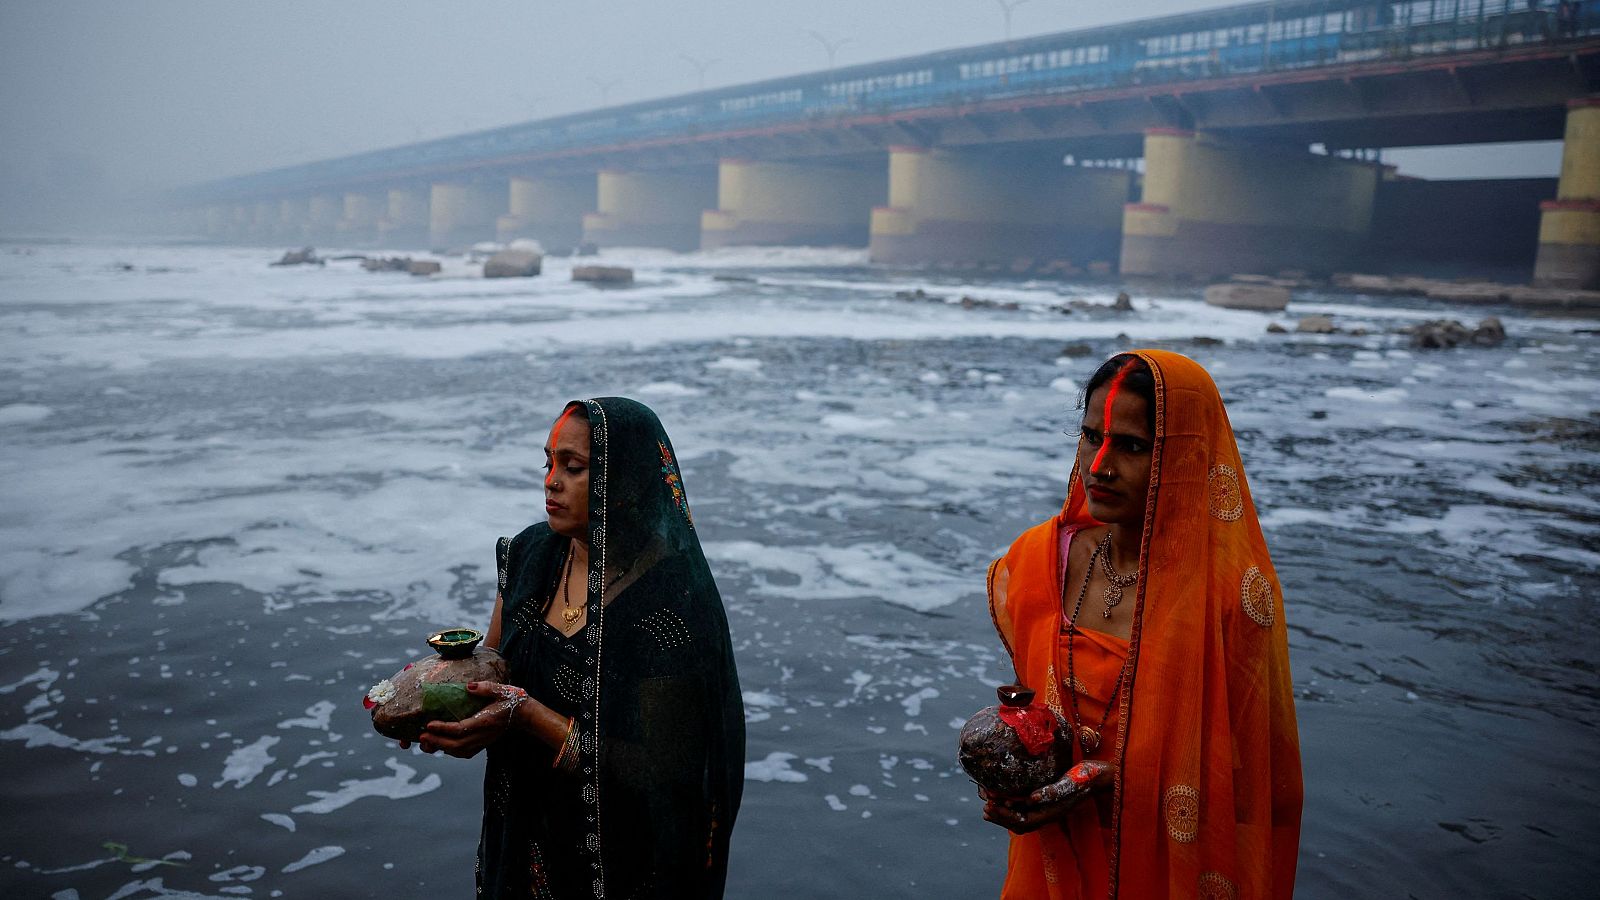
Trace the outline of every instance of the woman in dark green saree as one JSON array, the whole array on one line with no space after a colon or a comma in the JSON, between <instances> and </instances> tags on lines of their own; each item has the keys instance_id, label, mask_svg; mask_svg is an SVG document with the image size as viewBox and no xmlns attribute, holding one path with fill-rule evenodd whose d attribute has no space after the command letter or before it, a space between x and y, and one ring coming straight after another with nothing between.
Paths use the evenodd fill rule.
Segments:
<instances>
[{"instance_id":1,"label":"woman in dark green saree","mask_svg":"<svg viewBox=\"0 0 1600 900\"><path fill-rule=\"evenodd\" d=\"M545 495L549 519L497 544L500 592L487 638L508 660L511 685L476 683L470 690L495 701L463 723L432 722L420 740L424 748L467 758L487 747L485 805L477 874L479 898L721 898L731 833L742 792L744 741L742 704L723 605L698 541L672 446L652 410L622 397L569 403L550 434Z\"/></svg>"}]
</instances>

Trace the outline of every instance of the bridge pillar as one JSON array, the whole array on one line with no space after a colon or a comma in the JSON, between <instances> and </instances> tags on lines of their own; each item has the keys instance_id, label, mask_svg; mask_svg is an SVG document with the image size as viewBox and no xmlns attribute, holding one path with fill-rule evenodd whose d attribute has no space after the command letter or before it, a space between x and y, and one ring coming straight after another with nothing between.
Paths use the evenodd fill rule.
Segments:
<instances>
[{"instance_id":1,"label":"bridge pillar","mask_svg":"<svg viewBox=\"0 0 1600 900\"><path fill-rule=\"evenodd\" d=\"M496 238L504 243L520 238L530 238L540 241L549 251L565 252L577 246L583 239L583 224L585 215L596 208L596 183L593 175L567 178L513 177L508 182L508 212L496 220Z\"/></svg>"},{"instance_id":2,"label":"bridge pillar","mask_svg":"<svg viewBox=\"0 0 1600 900\"><path fill-rule=\"evenodd\" d=\"M376 238L379 213L379 200L375 195L364 193L347 193L343 195L341 217L336 226L336 233L341 241L363 243L369 242Z\"/></svg>"},{"instance_id":3,"label":"bridge pillar","mask_svg":"<svg viewBox=\"0 0 1600 900\"><path fill-rule=\"evenodd\" d=\"M701 246L705 249L744 245L859 246L868 243L871 209L884 199L888 183L885 172L841 165L763 162L741 159L722 159L719 165L717 209L705 211L701 218Z\"/></svg>"},{"instance_id":4,"label":"bridge pillar","mask_svg":"<svg viewBox=\"0 0 1600 900\"><path fill-rule=\"evenodd\" d=\"M1275 273L1286 268L1322 272L1348 267L1367 237L1380 170L1375 164L1272 146L1261 146L1178 129L1151 129L1145 135L1145 169L1142 202L1128 204L1124 215L1121 270L1124 274L1210 277L1235 273Z\"/></svg>"},{"instance_id":5,"label":"bridge pillar","mask_svg":"<svg viewBox=\"0 0 1600 900\"><path fill-rule=\"evenodd\" d=\"M583 216L583 240L602 246L642 246L684 251L700 247L702 212L716 204L717 178L714 170L697 168L685 170L631 171L604 170L599 173L597 183L597 210Z\"/></svg>"},{"instance_id":6,"label":"bridge pillar","mask_svg":"<svg viewBox=\"0 0 1600 900\"><path fill-rule=\"evenodd\" d=\"M1600 95L1569 101L1557 200L1542 202L1538 252L1534 273L1534 283L1556 287L1600 289Z\"/></svg>"},{"instance_id":7,"label":"bridge pillar","mask_svg":"<svg viewBox=\"0 0 1600 900\"><path fill-rule=\"evenodd\" d=\"M385 246L407 246L421 247L428 243L430 222L429 205L429 195L420 189L393 188L388 190L384 198L384 210L377 223L379 242Z\"/></svg>"},{"instance_id":8,"label":"bridge pillar","mask_svg":"<svg viewBox=\"0 0 1600 900\"><path fill-rule=\"evenodd\" d=\"M278 203L276 232L279 237L289 241L300 241L309 240L309 198L282 198Z\"/></svg>"},{"instance_id":9,"label":"bridge pillar","mask_svg":"<svg viewBox=\"0 0 1600 900\"><path fill-rule=\"evenodd\" d=\"M253 204L235 204L232 209L231 223L228 234L228 240L240 243L250 242L253 236L255 216L255 208Z\"/></svg>"},{"instance_id":10,"label":"bridge pillar","mask_svg":"<svg viewBox=\"0 0 1600 900\"><path fill-rule=\"evenodd\" d=\"M1116 259L1121 211L1129 196L1132 174L1129 170L1063 166L1063 153L1049 149L934 149L891 147L889 162L888 205L873 209L870 222L870 257L873 262L898 264L942 262L962 264L1069 261L1079 265Z\"/></svg>"},{"instance_id":11,"label":"bridge pillar","mask_svg":"<svg viewBox=\"0 0 1600 900\"><path fill-rule=\"evenodd\" d=\"M279 204L274 201L261 201L254 205L251 223L249 230L249 237L263 241L272 241L277 239L279 231Z\"/></svg>"},{"instance_id":12,"label":"bridge pillar","mask_svg":"<svg viewBox=\"0 0 1600 900\"><path fill-rule=\"evenodd\" d=\"M337 227L343 213L343 197L338 195L322 194L311 196L308 201L306 239L314 241L322 241L336 237Z\"/></svg>"},{"instance_id":13,"label":"bridge pillar","mask_svg":"<svg viewBox=\"0 0 1600 900\"><path fill-rule=\"evenodd\" d=\"M493 239L496 218L505 207L505 196L487 185L474 183L434 183L430 190L428 238L430 247L442 249Z\"/></svg>"}]
</instances>

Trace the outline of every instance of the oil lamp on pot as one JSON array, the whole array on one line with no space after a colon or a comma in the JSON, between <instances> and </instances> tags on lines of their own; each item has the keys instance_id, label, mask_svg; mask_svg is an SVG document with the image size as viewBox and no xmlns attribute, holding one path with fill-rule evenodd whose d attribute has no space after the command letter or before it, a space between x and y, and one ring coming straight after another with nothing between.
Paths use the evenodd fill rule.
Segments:
<instances>
[{"instance_id":1,"label":"oil lamp on pot","mask_svg":"<svg viewBox=\"0 0 1600 900\"><path fill-rule=\"evenodd\" d=\"M1043 703L1034 702L1035 691L1020 684L998 686L999 704L981 710L970 718L960 733L958 759L961 766L978 785L995 798L1019 798L1058 780L1072 761L1072 743L1061 736L1066 732L1058 715Z\"/></svg>"}]
</instances>

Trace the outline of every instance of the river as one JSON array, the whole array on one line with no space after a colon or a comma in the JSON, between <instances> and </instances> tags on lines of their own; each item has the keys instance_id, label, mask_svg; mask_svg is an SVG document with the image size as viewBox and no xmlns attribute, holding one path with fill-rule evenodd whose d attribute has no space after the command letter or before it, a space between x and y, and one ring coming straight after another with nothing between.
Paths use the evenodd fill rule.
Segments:
<instances>
[{"instance_id":1,"label":"river","mask_svg":"<svg viewBox=\"0 0 1600 900\"><path fill-rule=\"evenodd\" d=\"M372 733L360 700L368 685L426 651L421 639L438 625L485 625L492 601L493 543L541 516L539 447L566 399L620 393L651 404L674 439L704 545L729 609L749 723L747 787L734 841L729 897L994 897L1006 848L953 761L956 729L1011 674L982 604L983 569L1023 528L1054 513L1066 488L1078 389L1103 357L1131 346L1162 346L1195 356L1219 382L1284 590L1305 768L1306 796L1298 897L1581 897L1600 879L1595 596L1600 593L1600 339L1595 322L1409 299L1298 292L1287 316L1212 309L1193 290L1130 285L1132 311L1108 308L1120 285L951 276L868 267L861 251L780 249L686 254L613 250L600 261L635 266L635 286L608 290L571 282L566 259L531 280L480 280L458 259L435 279L361 271L354 262L269 269L280 249L171 244L0 241L0 762L8 827L0 855L0 895L49 898L470 897L482 764L402 752ZM1510 338L1496 348L1414 351L1395 329L1426 319L1501 315ZM1267 322L1330 314L1346 334L1267 334Z\"/></svg>"}]
</instances>

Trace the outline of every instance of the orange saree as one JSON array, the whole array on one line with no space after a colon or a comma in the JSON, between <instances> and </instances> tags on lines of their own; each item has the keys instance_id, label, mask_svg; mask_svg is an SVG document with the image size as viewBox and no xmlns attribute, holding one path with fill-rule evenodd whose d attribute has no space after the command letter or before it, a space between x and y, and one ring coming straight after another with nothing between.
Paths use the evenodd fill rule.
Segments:
<instances>
[{"instance_id":1,"label":"orange saree","mask_svg":"<svg viewBox=\"0 0 1600 900\"><path fill-rule=\"evenodd\" d=\"M1012 839L1004 898L1224 898L1285 900L1293 894L1302 798L1300 761L1281 596L1221 397L1206 371L1183 355L1162 351L1135 351L1151 368L1156 386L1156 427L1134 620L1127 648L1130 679L1111 710L1105 744L1093 755L1118 767L1113 791L1080 804L1055 824ZM1062 513L1024 533L988 571L989 605L997 630L1012 658L1018 681L1035 688L1060 711L1061 679L1060 530L1095 524L1088 514L1081 481L1075 471ZM1095 697L1095 685L1085 683L1082 696Z\"/></svg>"}]
</instances>

